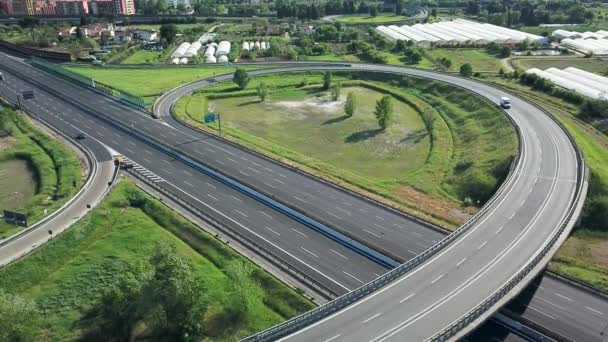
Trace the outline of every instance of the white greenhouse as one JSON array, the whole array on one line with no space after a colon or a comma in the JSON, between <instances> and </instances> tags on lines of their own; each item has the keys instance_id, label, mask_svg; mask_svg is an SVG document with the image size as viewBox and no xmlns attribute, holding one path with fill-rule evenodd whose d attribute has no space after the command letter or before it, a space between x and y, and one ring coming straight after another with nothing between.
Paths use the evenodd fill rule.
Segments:
<instances>
[{"instance_id":1,"label":"white greenhouse","mask_svg":"<svg viewBox=\"0 0 608 342\"><path fill-rule=\"evenodd\" d=\"M186 58L181 58L179 62L181 63L179 64L188 64L188 59Z\"/></svg>"},{"instance_id":2,"label":"white greenhouse","mask_svg":"<svg viewBox=\"0 0 608 342\"><path fill-rule=\"evenodd\" d=\"M212 55L208 56L206 56L205 59L205 63L210 63L208 64L216 63L217 61L216 57Z\"/></svg>"},{"instance_id":3,"label":"white greenhouse","mask_svg":"<svg viewBox=\"0 0 608 342\"><path fill-rule=\"evenodd\" d=\"M231 47L231 43L227 41L221 41L218 46L215 54L217 58L218 57L223 55L227 55L230 53Z\"/></svg>"},{"instance_id":4,"label":"white greenhouse","mask_svg":"<svg viewBox=\"0 0 608 342\"><path fill-rule=\"evenodd\" d=\"M206 48L206 49L204 53L204 57L213 56L215 55L216 49L214 46L210 45Z\"/></svg>"},{"instance_id":5,"label":"white greenhouse","mask_svg":"<svg viewBox=\"0 0 608 342\"><path fill-rule=\"evenodd\" d=\"M608 55L608 40L604 39L600 40L588 39L574 39L566 38L561 41L561 45L565 47L587 54L591 53L595 55Z\"/></svg>"},{"instance_id":6,"label":"white greenhouse","mask_svg":"<svg viewBox=\"0 0 608 342\"><path fill-rule=\"evenodd\" d=\"M227 63L228 61L228 56L226 55L222 55L218 57L217 62L220 63Z\"/></svg>"},{"instance_id":7,"label":"white greenhouse","mask_svg":"<svg viewBox=\"0 0 608 342\"><path fill-rule=\"evenodd\" d=\"M175 50L171 56L173 58L181 58L186 52L190 46L191 44L187 42L183 42L185 43L180 44L178 48Z\"/></svg>"},{"instance_id":8,"label":"white greenhouse","mask_svg":"<svg viewBox=\"0 0 608 342\"><path fill-rule=\"evenodd\" d=\"M248 51L250 50L249 43L246 41L245 40L242 44L242 50L244 51Z\"/></svg>"},{"instance_id":9,"label":"white greenhouse","mask_svg":"<svg viewBox=\"0 0 608 342\"><path fill-rule=\"evenodd\" d=\"M544 79L546 79L552 82L556 85L562 88L566 89L571 90L585 96L596 99L604 98L606 92L602 92L596 89L580 83L572 81L572 79L563 77L556 74L554 71L550 72L546 72L536 68L533 68L526 71L526 74L534 74Z\"/></svg>"},{"instance_id":10,"label":"white greenhouse","mask_svg":"<svg viewBox=\"0 0 608 342\"><path fill-rule=\"evenodd\" d=\"M183 57L190 58L191 58L198 55L198 51L201 49L202 45L199 41L192 43L190 46L183 55Z\"/></svg>"}]
</instances>

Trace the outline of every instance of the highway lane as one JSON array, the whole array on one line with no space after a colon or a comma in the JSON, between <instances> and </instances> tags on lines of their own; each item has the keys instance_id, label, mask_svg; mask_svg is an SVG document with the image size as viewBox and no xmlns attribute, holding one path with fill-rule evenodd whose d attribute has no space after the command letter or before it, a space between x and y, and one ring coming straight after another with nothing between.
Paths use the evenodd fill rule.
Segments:
<instances>
[{"instance_id":1,"label":"highway lane","mask_svg":"<svg viewBox=\"0 0 608 342\"><path fill-rule=\"evenodd\" d=\"M574 196L578 177L576 151L561 128L537 108L517 98L513 98L513 108L507 112L520 128L522 139L522 155L520 165L515 171L516 175L488 212L482 216L466 234L423 265L407 275L349 307L286 338L290 341L322 341L330 339L337 341L423 340L430 337L473 308L483 299L487 298L527 263L563 223ZM422 76L457 84L481 94L496 103L500 97L506 95L502 91L480 83L447 75L396 67L365 65L353 65L351 70L371 70ZM307 67L307 70L324 68Z\"/></svg>"},{"instance_id":2,"label":"highway lane","mask_svg":"<svg viewBox=\"0 0 608 342\"><path fill-rule=\"evenodd\" d=\"M0 94L13 99L21 90L36 89L36 99L23 102L27 109L39 115L61 130L78 129L140 164L164 179L168 188L173 184L181 191L180 196L186 198L200 209L213 215L234 229L256 241L260 246L274 253L303 273L316 280L336 293L341 294L358 286L382 273L386 270L368 259L321 235L223 184L180 162L168 159L167 155L143 143L127 134L122 134L94 117L82 112L70 104L5 72L6 82L0 82ZM141 115L140 120L148 120Z\"/></svg>"},{"instance_id":3,"label":"highway lane","mask_svg":"<svg viewBox=\"0 0 608 342\"><path fill-rule=\"evenodd\" d=\"M369 246L400 261L405 261L420 253L440 239L443 235L441 231L433 229L395 211L390 210L318 180L214 138L183 127L174 126L171 130L163 123L144 116L142 112L124 105L90 90L72 84L34 68L23 69L30 76L41 80L83 103L103 108L104 115L124 123L145 134L150 135L193 156L198 161L262 192L322 223L328 225Z\"/></svg>"}]
</instances>

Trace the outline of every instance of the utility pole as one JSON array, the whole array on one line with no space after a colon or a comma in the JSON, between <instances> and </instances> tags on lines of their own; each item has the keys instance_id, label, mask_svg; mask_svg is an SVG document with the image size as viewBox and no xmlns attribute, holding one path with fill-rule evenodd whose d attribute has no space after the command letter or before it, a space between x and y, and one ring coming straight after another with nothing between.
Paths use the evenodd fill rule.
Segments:
<instances>
[{"instance_id":1,"label":"utility pole","mask_svg":"<svg viewBox=\"0 0 608 342\"><path fill-rule=\"evenodd\" d=\"M17 94L18 105L20 113L21 114L23 115L23 112L21 102L21 95Z\"/></svg>"},{"instance_id":2,"label":"utility pole","mask_svg":"<svg viewBox=\"0 0 608 342\"><path fill-rule=\"evenodd\" d=\"M221 116L219 112L217 114L218 121L219 131L219 136L221 137L222 135Z\"/></svg>"}]
</instances>

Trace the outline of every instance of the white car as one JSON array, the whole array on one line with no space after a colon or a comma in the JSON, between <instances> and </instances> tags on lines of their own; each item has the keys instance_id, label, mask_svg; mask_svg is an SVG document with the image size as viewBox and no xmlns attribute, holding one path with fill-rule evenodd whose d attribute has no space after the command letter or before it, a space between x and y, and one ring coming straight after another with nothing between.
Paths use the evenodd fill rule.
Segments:
<instances>
[{"instance_id":1,"label":"white car","mask_svg":"<svg viewBox=\"0 0 608 342\"><path fill-rule=\"evenodd\" d=\"M506 97L501 97L500 100L500 106L505 109L509 109L511 106L511 102L510 98Z\"/></svg>"},{"instance_id":2,"label":"white car","mask_svg":"<svg viewBox=\"0 0 608 342\"><path fill-rule=\"evenodd\" d=\"M4 80L4 77L1 71L0 73L0 80Z\"/></svg>"}]
</instances>

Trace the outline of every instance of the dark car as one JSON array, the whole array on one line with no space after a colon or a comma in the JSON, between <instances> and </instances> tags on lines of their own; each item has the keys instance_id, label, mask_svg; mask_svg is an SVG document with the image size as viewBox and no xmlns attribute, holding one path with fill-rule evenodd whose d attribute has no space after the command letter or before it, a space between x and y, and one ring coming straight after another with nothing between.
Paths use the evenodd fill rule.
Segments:
<instances>
[{"instance_id":1,"label":"dark car","mask_svg":"<svg viewBox=\"0 0 608 342\"><path fill-rule=\"evenodd\" d=\"M78 140L82 140L85 139L85 135L83 133L79 133L75 138Z\"/></svg>"}]
</instances>

